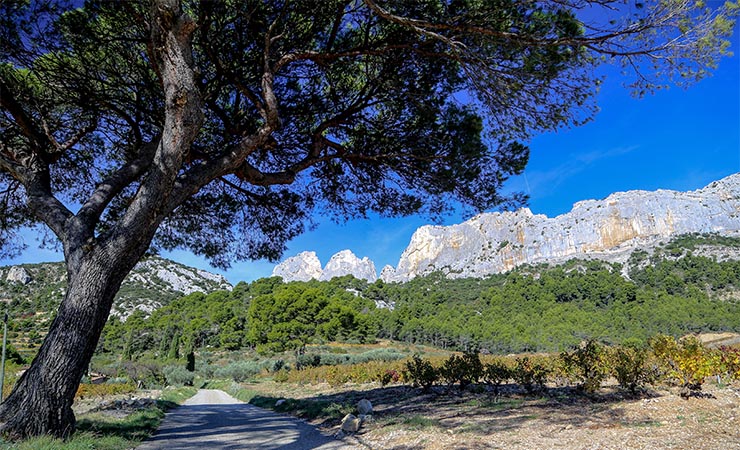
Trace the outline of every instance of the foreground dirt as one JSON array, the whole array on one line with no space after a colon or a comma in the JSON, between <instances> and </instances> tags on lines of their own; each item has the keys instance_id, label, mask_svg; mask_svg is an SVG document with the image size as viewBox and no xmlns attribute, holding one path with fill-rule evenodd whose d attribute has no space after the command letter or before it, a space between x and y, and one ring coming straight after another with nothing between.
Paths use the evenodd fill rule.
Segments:
<instances>
[{"instance_id":1,"label":"foreground dirt","mask_svg":"<svg viewBox=\"0 0 740 450\"><path fill-rule=\"evenodd\" d=\"M343 410L350 409L361 398L369 398L374 406L373 419L365 424L358 433L343 438L344 443L354 448L407 450L416 449L721 449L740 449L740 385L724 386L706 385L702 396L683 400L675 388L656 389L636 398L625 395L613 387L604 389L597 396L587 397L570 388L551 388L539 395L526 395L512 387L497 396L480 388L480 392L445 392L444 388L424 395L418 389L402 386L381 387L368 385L333 388L326 386L290 386L272 383L261 383L250 387L274 398L297 398L342 406ZM328 432L339 431L339 419L332 417L313 421Z\"/></svg>"}]
</instances>

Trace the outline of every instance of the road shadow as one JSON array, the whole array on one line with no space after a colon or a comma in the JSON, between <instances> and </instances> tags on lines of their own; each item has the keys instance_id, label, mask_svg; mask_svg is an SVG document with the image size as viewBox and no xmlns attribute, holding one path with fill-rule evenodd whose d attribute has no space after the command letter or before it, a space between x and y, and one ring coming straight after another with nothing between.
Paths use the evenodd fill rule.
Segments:
<instances>
[{"instance_id":1,"label":"road shadow","mask_svg":"<svg viewBox=\"0 0 740 450\"><path fill-rule=\"evenodd\" d=\"M167 414L156 434L136 448L140 450L169 449L218 449L229 450L244 449L285 450L328 449L341 448L341 442L321 433L315 428L294 418L277 414L248 404L220 404L216 405L184 405L174 409Z\"/></svg>"},{"instance_id":2,"label":"road shadow","mask_svg":"<svg viewBox=\"0 0 740 450\"><path fill-rule=\"evenodd\" d=\"M383 425L401 425L406 428L421 429L428 427L487 435L491 433L518 429L534 419L556 427L602 427L607 428L622 425L641 425L628 420L623 406L632 402L639 402L658 396L653 391L646 391L633 395L614 389L607 389L596 394L587 395L573 387L551 387L536 392L528 393L515 384L502 386L496 393L486 386L477 386L461 391L457 388L435 387L427 391L407 386L393 386L362 390L347 389L340 392L297 399L288 398L278 406L274 406L280 398L271 396L255 396L250 403L301 417L325 427L337 427L343 415L349 412L356 413L355 406L360 399L365 398L373 403L373 419L382 421Z\"/></svg>"}]
</instances>

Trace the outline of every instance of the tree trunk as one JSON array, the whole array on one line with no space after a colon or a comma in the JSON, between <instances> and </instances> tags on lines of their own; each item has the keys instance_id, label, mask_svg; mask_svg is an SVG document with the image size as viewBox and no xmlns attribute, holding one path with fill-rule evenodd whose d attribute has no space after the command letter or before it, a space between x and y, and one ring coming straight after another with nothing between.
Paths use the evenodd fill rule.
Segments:
<instances>
[{"instance_id":1,"label":"tree trunk","mask_svg":"<svg viewBox=\"0 0 740 450\"><path fill-rule=\"evenodd\" d=\"M123 279L136 262L127 264L113 258L96 258L91 255L84 258L74 267L68 267L68 289L59 310L41 347L30 367L19 380L10 396L0 407L0 431L9 438L16 439L40 435L51 435L57 437L66 437L75 430L75 417L71 408L80 381L88 366L110 311L113 300Z\"/></svg>"}]
</instances>

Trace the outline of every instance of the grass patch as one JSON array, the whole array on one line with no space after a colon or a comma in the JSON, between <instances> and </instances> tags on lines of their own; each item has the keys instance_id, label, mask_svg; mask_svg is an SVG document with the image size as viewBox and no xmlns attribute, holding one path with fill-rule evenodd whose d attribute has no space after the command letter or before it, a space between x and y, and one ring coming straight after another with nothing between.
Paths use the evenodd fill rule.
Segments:
<instances>
[{"instance_id":1,"label":"grass patch","mask_svg":"<svg viewBox=\"0 0 740 450\"><path fill-rule=\"evenodd\" d=\"M421 416L415 415L404 419L401 424L411 429L419 430L425 428L434 427L441 428L442 426L439 419L433 419Z\"/></svg>"},{"instance_id":2,"label":"grass patch","mask_svg":"<svg viewBox=\"0 0 740 450\"><path fill-rule=\"evenodd\" d=\"M341 403L329 401L302 399L287 399L279 406L275 406L278 399L273 397L256 395L249 403L256 406L281 412L286 412L304 419L311 420L315 419L330 420L338 420L350 413L355 413L355 407L348 403Z\"/></svg>"},{"instance_id":3,"label":"grass patch","mask_svg":"<svg viewBox=\"0 0 740 450\"><path fill-rule=\"evenodd\" d=\"M498 399L477 398L466 402L467 406L484 409L492 411L500 411L519 408L523 405L524 401L519 399L508 399L504 400Z\"/></svg>"},{"instance_id":4,"label":"grass patch","mask_svg":"<svg viewBox=\"0 0 740 450\"><path fill-rule=\"evenodd\" d=\"M165 389L160 396L160 400L164 402L169 402L175 404L174 406L181 404L186 400L191 397L197 393L198 389L194 387L181 387L173 389Z\"/></svg>"},{"instance_id":5,"label":"grass patch","mask_svg":"<svg viewBox=\"0 0 740 450\"><path fill-rule=\"evenodd\" d=\"M642 421L630 422L622 422L622 425L628 427L645 428L660 427L663 425L660 421L650 420L640 420Z\"/></svg>"},{"instance_id":6,"label":"grass patch","mask_svg":"<svg viewBox=\"0 0 740 450\"><path fill-rule=\"evenodd\" d=\"M193 395L197 390L191 387L166 390L159 399L149 408L135 412L123 418L114 418L99 412L84 414L80 415L77 422L77 431L69 440L63 441L46 436L34 438L14 443L0 441L0 448L10 450L125 450L132 449L156 431L166 411L176 406Z\"/></svg>"},{"instance_id":7,"label":"grass patch","mask_svg":"<svg viewBox=\"0 0 740 450\"><path fill-rule=\"evenodd\" d=\"M116 436L101 436L88 432L78 432L69 440L65 442L46 436L27 440L13 444L2 442L2 449L25 450L123 450L130 449L138 443Z\"/></svg>"}]
</instances>

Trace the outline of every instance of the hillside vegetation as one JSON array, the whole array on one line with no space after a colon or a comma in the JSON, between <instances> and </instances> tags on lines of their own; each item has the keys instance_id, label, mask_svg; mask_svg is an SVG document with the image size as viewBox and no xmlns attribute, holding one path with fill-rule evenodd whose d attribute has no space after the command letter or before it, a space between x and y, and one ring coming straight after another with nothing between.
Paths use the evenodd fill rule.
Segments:
<instances>
[{"instance_id":1,"label":"hillside vegetation","mask_svg":"<svg viewBox=\"0 0 740 450\"><path fill-rule=\"evenodd\" d=\"M11 269L7 267L0 267L0 300L6 303L10 317L9 326L11 342L28 358L35 353L43 338L66 290L67 281L64 263L60 262L51 263L25 264L15 267L27 278L22 281L15 281L8 276ZM116 297L111 315L115 317L125 318L139 309L147 315L152 311L187 293L195 291L209 292L230 287L223 277L204 272L172 261L157 257L150 257L138 264L123 283Z\"/></svg>"},{"instance_id":2,"label":"hillside vegetation","mask_svg":"<svg viewBox=\"0 0 740 450\"><path fill-rule=\"evenodd\" d=\"M123 286L122 297L143 298L150 304L164 305L149 313L145 308L131 307L125 321L115 315L109 319L93 365L127 361L157 361L157 365L184 360L196 352L255 350L265 356L291 350L302 354L306 345L333 342L370 343L379 339L430 345L455 351L473 348L492 353L561 351L589 338L613 345L629 341L645 342L656 334L679 336L689 333L740 330L740 304L735 293L740 285L740 262L722 258L740 246L740 239L713 235L691 235L678 238L657 249L653 254L636 251L626 266L595 261L574 260L559 266L530 266L482 279L448 279L437 273L402 284L360 281L349 276L321 282L317 281L284 283L278 278L268 278L249 283L240 283L232 290L208 290L183 296L169 289L152 290L154 283ZM64 285L63 274L55 265L26 266L35 279L29 286L0 280L6 296L11 297L11 340L28 359L43 335ZM141 277L157 281L153 272Z\"/></svg>"},{"instance_id":3,"label":"hillside vegetation","mask_svg":"<svg viewBox=\"0 0 740 450\"><path fill-rule=\"evenodd\" d=\"M482 279L447 279L438 273L402 284L369 283L349 277L337 278L327 282L316 281L283 283L279 278L261 279L249 284L239 283L232 292L195 293L178 299L147 317L139 312L124 323L111 318L105 336L103 350L117 352L130 345L132 354L163 350L177 336L178 344L201 348L225 349L254 348L263 353L299 349L306 344L336 341L361 343L381 338L462 350L472 346L495 353L534 351L558 351L591 337L609 343L620 343L627 339L644 341L655 334L680 335L695 332L737 330L740 326L740 305L734 293L740 285L740 262L692 254L700 246L738 247L740 239L708 235L683 237L660 248L652 255L635 252L626 271L621 265L594 261L572 261L560 266L525 267L511 272ZM392 305L392 308L380 308L375 305Z\"/></svg>"}]
</instances>

